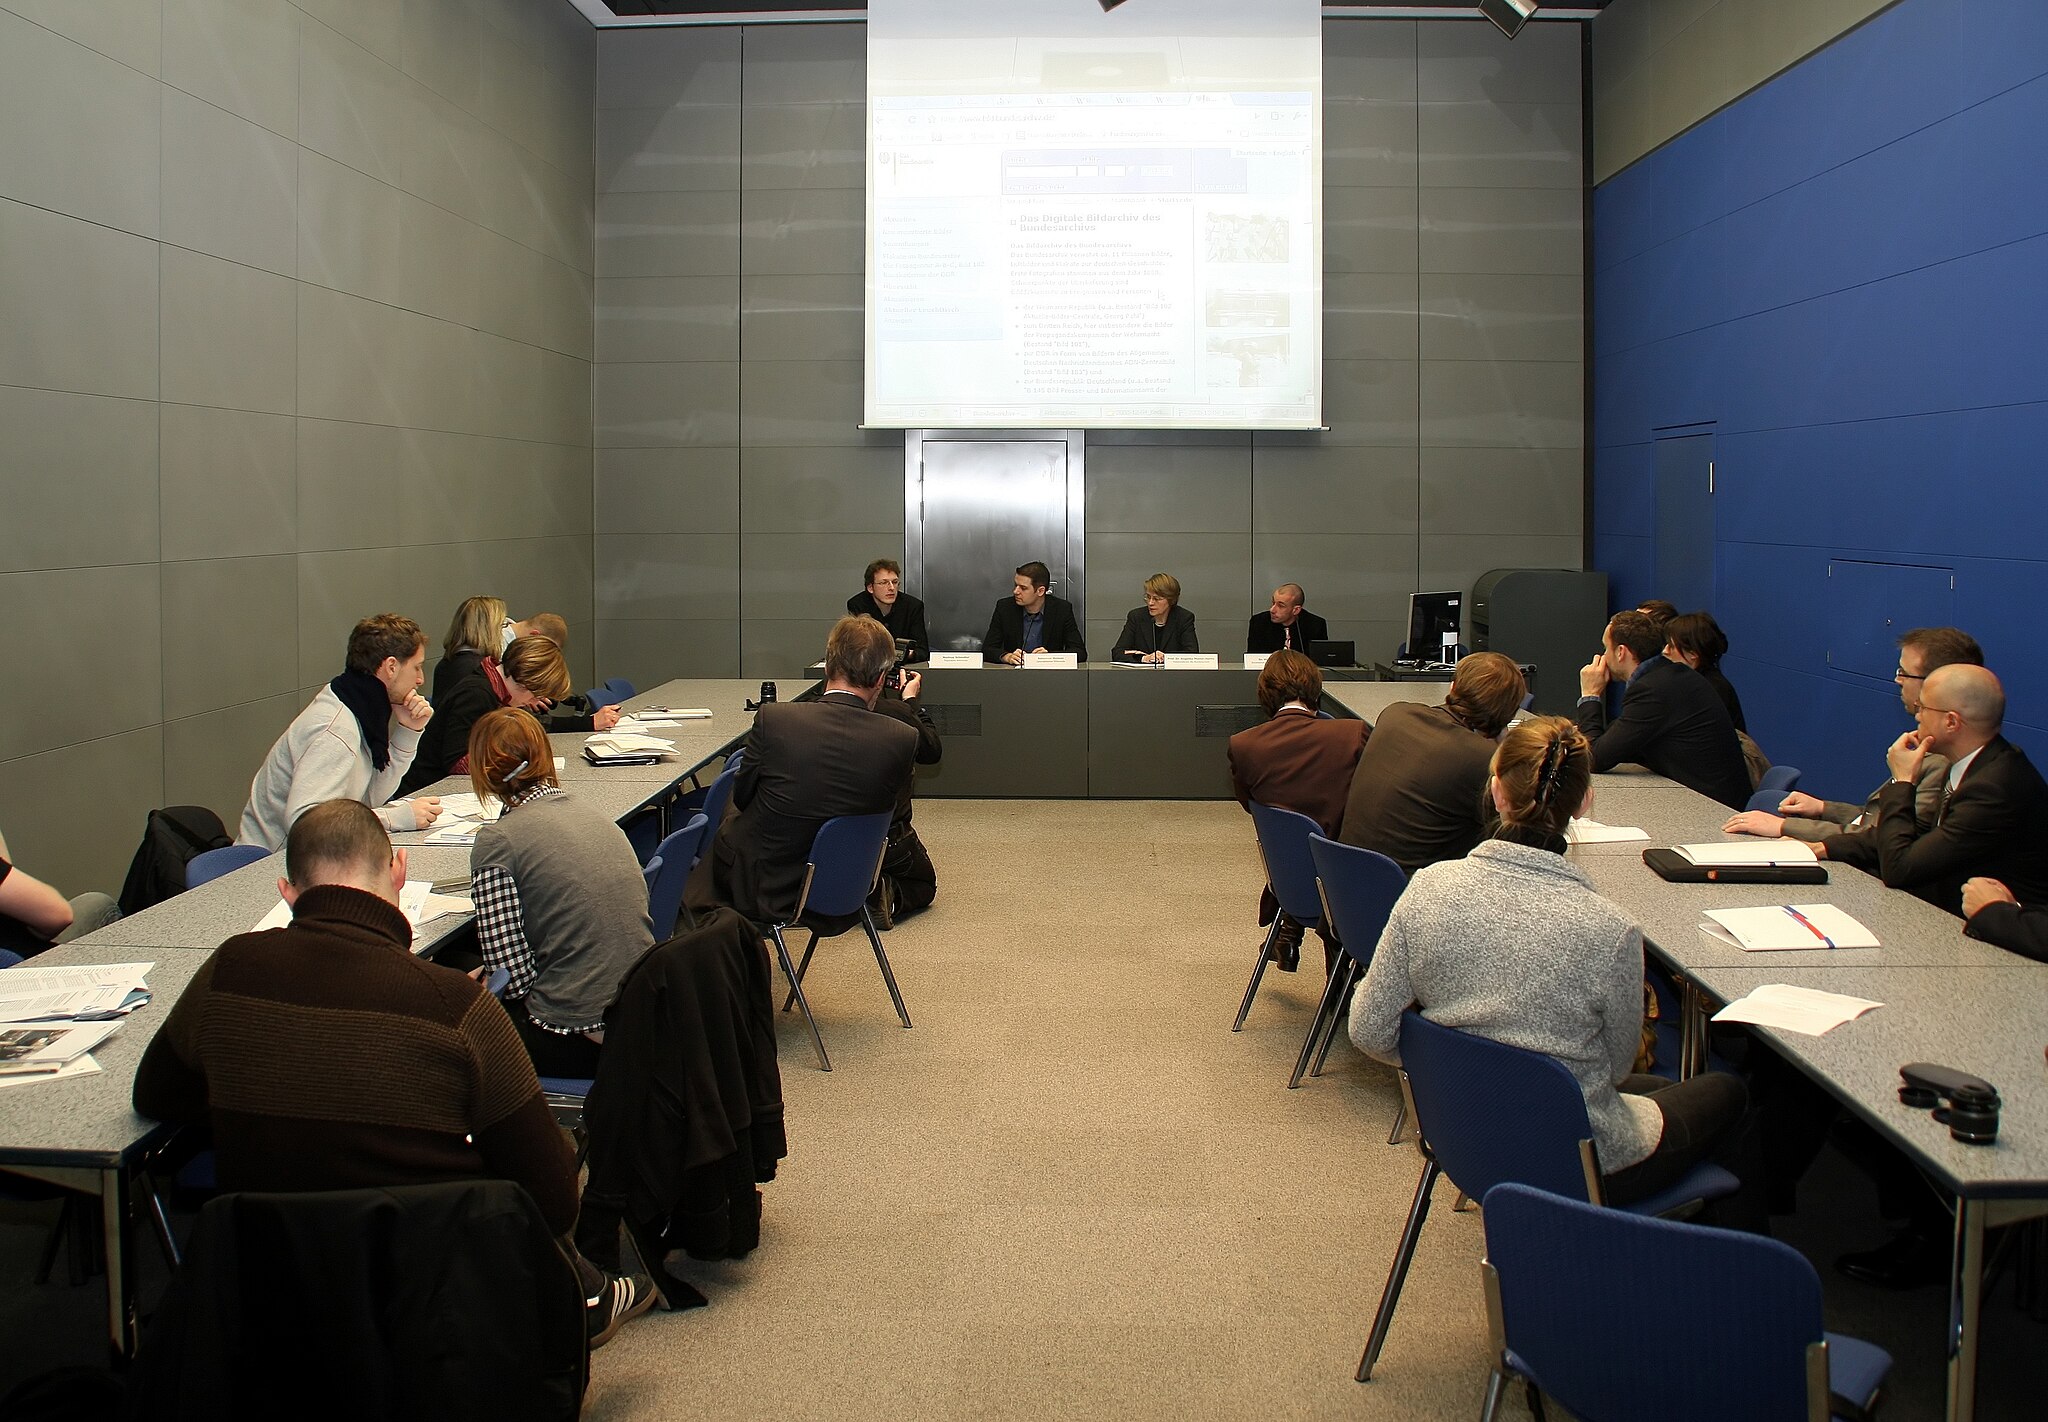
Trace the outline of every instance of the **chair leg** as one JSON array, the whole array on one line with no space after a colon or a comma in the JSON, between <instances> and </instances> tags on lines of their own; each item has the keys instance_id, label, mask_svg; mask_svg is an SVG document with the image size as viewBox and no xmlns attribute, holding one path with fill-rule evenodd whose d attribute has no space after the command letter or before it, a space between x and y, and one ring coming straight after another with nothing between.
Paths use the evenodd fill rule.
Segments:
<instances>
[{"instance_id":1,"label":"chair leg","mask_svg":"<svg viewBox=\"0 0 2048 1422\"><path fill-rule=\"evenodd\" d=\"M818 1026L802 990L798 974L793 965L779 926L770 925L770 933L781 966L791 985L791 997L800 1008L810 1033L821 1071L832 1071Z\"/></svg>"},{"instance_id":2,"label":"chair leg","mask_svg":"<svg viewBox=\"0 0 2048 1422\"><path fill-rule=\"evenodd\" d=\"M1273 922L1261 946L1252 974L1232 1028L1233 1032L1240 1031L1250 1008L1264 972L1269 961L1282 924L1282 915L1276 910Z\"/></svg>"},{"instance_id":3,"label":"chair leg","mask_svg":"<svg viewBox=\"0 0 2048 1422\"><path fill-rule=\"evenodd\" d=\"M1319 1077L1340 1026L1347 1019L1349 1002L1361 972L1356 961L1346 954L1338 967L1338 973L1347 978L1336 1008L1326 1023L1321 1045L1310 1073L1311 1077Z\"/></svg>"},{"instance_id":4,"label":"chair leg","mask_svg":"<svg viewBox=\"0 0 2048 1422\"><path fill-rule=\"evenodd\" d=\"M864 904L861 910L862 923L869 939L901 1024L906 1030L911 1028L912 1024L875 924L867 908Z\"/></svg>"},{"instance_id":5,"label":"chair leg","mask_svg":"<svg viewBox=\"0 0 2048 1422\"><path fill-rule=\"evenodd\" d=\"M1495 1422L1500 1405L1505 1395L1508 1379L1502 1367L1497 1362L1490 1373L1482 1409L1481 1422Z\"/></svg>"},{"instance_id":6,"label":"chair leg","mask_svg":"<svg viewBox=\"0 0 2048 1422\"><path fill-rule=\"evenodd\" d=\"M166 1260L174 1271L182 1266L182 1254L171 1228L167 1212L155 1180L145 1170L139 1182L146 1197L153 1229Z\"/></svg>"},{"instance_id":7,"label":"chair leg","mask_svg":"<svg viewBox=\"0 0 2048 1422\"><path fill-rule=\"evenodd\" d=\"M786 998L782 1011L788 1012L796 1000L798 988L807 971L819 940L817 933L813 930L805 952L792 977L792 991Z\"/></svg>"},{"instance_id":8,"label":"chair leg","mask_svg":"<svg viewBox=\"0 0 2048 1422\"><path fill-rule=\"evenodd\" d=\"M1401 1291L1429 1210L1432 1190L1441 1169L1433 1159L1425 1161L1408 1217L1387 1278L1363 1356L1355 1376L1358 1382L1368 1382L1382 1350Z\"/></svg>"},{"instance_id":9,"label":"chair leg","mask_svg":"<svg viewBox=\"0 0 2048 1422\"><path fill-rule=\"evenodd\" d=\"M1298 1088L1314 1054L1326 1024L1332 1021L1342 994L1344 974L1341 966L1330 977L1313 1019L1310 1024L1289 1081L1289 1090Z\"/></svg>"},{"instance_id":10,"label":"chair leg","mask_svg":"<svg viewBox=\"0 0 2048 1422\"><path fill-rule=\"evenodd\" d=\"M1387 1141L1388 1145L1397 1145L1403 1142L1408 1121L1407 1105L1404 1098L1397 1108L1397 1115Z\"/></svg>"},{"instance_id":11,"label":"chair leg","mask_svg":"<svg viewBox=\"0 0 2048 1422\"><path fill-rule=\"evenodd\" d=\"M58 1218L50 1234L33 1279L38 1288L49 1283L59 1253L74 1234L73 1218L77 1197L68 1190L61 1198ZM70 1280L75 1287L81 1281L74 1277ZM71 1273L77 1274L75 1262Z\"/></svg>"}]
</instances>

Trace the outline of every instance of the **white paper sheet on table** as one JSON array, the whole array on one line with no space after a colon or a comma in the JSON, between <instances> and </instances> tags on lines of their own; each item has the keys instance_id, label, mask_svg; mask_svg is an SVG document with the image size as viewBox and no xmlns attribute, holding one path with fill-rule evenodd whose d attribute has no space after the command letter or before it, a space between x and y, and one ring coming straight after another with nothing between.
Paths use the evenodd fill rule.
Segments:
<instances>
[{"instance_id":1,"label":"white paper sheet on table","mask_svg":"<svg viewBox=\"0 0 2048 1422\"><path fill-rule=\"evenodd\" d=\"M1798 840L1749 840L1677 845L1675 851L1694 865L1713 867L1801 865L1816 863L1817 859L1810 845Z\"/></svg>"},{"instance_id":2,"label":"white paper sheet on table","mask_svg":"<svg viewBox=\"0 0 2048 1422\"><path fill-rule=\"evenodd\" d=\"M612 732L592 735L585 742L586 749L599 756L643 755L661 755L675 752L676 748L673 742L656 737L636 734Z\"/></svg>"},{"instance_id":3,"label":"white paper sheet on table","mask_svg":"<svg viewBox=\"0 0 2048 1422\"><path fill-rule=\"evenodd\" d=\"M10 1076L0 1076L0 1089L70 1078L98 1073L102 1069L93 1056L88 1054L74 1059L55 1072Z\"/></svg>"},{"instance_id":4,"label":"white paper sheet on table","mask_svg":"<svg viewBox=\"0 0 2048 1422\"><path fill-rule=\"evenodd\" d=\"M472 912L473 906L471 899L433 893L431 881L413 881L407 880L401 891L399 907L414 928L445 914ZM281 900L250 930L258 932L285 926L291 922L292 907Z\"/></svg>"},{"instance_id":5,"label":"white paper sheet on table","mask_svg":"<svg viewBox=\"0 0 2048 1422\"><path fill-rule=\"evenodd\" d=\"M1649 835L1641 828L1622 826L1611 826L1589 819L1574 818L1569 821L1565 837L1569 843L1586 844L1638 841L1648 841Z\"/></svg>"},{"instance_id":6,"label":"white paper sheet on table","mask_svg":"<svg viewBox=\"0 0 2048 1422\"><path fill-rule=\"evenodd\" d=\"M131 1010L142 1000L131 1002L130 997L146 992L146 976L154 962L38 968L19 966L0 974L0 1018L16 1021L34 1021Z\"/></svg>"},{"instance_id":7,"label":"white paper sheet on table","mask_svg":"<svg viewBox=\"0 0 2048 1422\"><path fill-rule=\"evenodd\" d=\"M1750 1023L1817 1037L1884 1004L1876 1001L1785 984L1765 984L1717 1012L1711 1020Z\"/></svg>"},{"instance_id":8,"label":"white paper sheet on table","mask_svg":"<svg viewBox=\"0 0 2048 1422\"><path fill-rule=\"evenodd\" d=\"M86 1054L119 1029L122 1021L68 1022L0 1021L0 1071L19 1075L20 1069L40 1065L55 1068Z\"/></svg>"},{"instance_id":9,"label":"white paper sheet on table","mask_svg":"<svg viewBox=\"0 0 2048 1422\"><path fill-rule=\"evenodd\" d=\"M1851 915L1831 904L1802 904L1705 910L1709 922L1700 925L1703 932L1748 952L1873 948L1881 946L1876 936Z\"/></svg>"}]
</instances>

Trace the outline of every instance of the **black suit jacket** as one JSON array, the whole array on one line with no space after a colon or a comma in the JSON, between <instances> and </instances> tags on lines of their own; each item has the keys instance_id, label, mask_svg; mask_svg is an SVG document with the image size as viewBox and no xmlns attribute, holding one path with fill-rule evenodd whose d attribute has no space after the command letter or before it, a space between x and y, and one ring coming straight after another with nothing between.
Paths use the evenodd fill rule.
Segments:
<instances>
[{"instance_id":1,"label":"black suit jacket","mask_svg":"<svg viewBox=\"0 0 2048 1422\"><path fill-rule=\"evenodd\" d=\"M920 663L929 659L930 645L925 606L921 600L901 592L886 616L870 594L864 589L848 599L846 607L849 614L870 616L883 623L895 638L907 640L914 644L907 660Z\"/></svg>"},{"instance_id":2,"label":"black suit jacket","mask_svg":"<svg viewBox=\"0 0 2048 1422\"><path fill-rule=\"evenodd\" d=\"M1085 643L1071 603L1048 594L1044 604L1043 644L1046 650L1057 652L1074 651L1082 663L1087 660ZM1008 652L1020 649L1023 638L1023 611L1011 598L1005 598L995 606L982 649L985 661L1000 661Z\"/></svg>"},{"instance_id":3,"label":"black suit jacket","mask_svg":"<svg viewBox=\"0 0 2048 1422\"><path fill-rule=\"evenodd\" d=\"M1293 649L1307 655L1309 641L1329 641L1327 623L1323 618L1304 609L1299 615L1291 630L1272 621L1270 613L1256 614L1250 619L1245 650L1248 654L1267 653L1284 649L1289 630L1293 633Z\"/></svg>"},{"instance_id":4,"label":"black suit jacket","mask_svg":"<svg viewBox=\"0 0 2048 1422\"><path fill-rule=\"evenodd\" d=\"M1122 661L1127 650L1146 654L1153 652L1193 653L1199 651L1194 615L1187 609L1177 604L1169 608L1165 626L1161 628L1154 623L1148 610L1142 606L1128 612L1125 625L1113 648L1112 659Z\"/></svg>"},{"instance_id":5,"label":"black suit jacket","mask_svg":"<svg viewBox=\"0 0 2048 1422\"><path fill-rule=\"evenodd\" d=\"M1350 782L1339 835L1342 842L1385 854L1410 875L1431 863L1462 858L1490 832L1492 807L1485 793L1495 742L1460 723L1444 708L1401 702L1390 705L1372 726Z\"/></svg>"},{"instance_id":6,"label":"black suit jacket","mask_svg":"<svg viewBox=\"0 0 2048 1422\"><path fill-rule=\"evenodd\" d=\"M1980 750L1933 825L1922 825L1914 814L1914 786L1894 781L1879 790L1877 823L1862 830L1825 839L1827 857L1879 874L1886 886L1905 889L1952 913L1960 913L1962 883L1973 875L1999 879L2024 903L2048 903L2048 785L2019 748L1998 736Z\"/></svg>"},{"instance_id":7,"label":"black suit jacket","mask_svg":"<svg viewBox=\"0 0 2048 1422\"><path fill-rule=\"evenodd\" d=\"M1609 725L1603 699L1582 699L1576 708L1575 721L1591 741L1595 772L1605 772L1622 763L1636 763L1739 811L1751 795L1750 778L1729 712L1711 682L1690 667L1658 657L1646 661L1623 693L1620 716Z\"/></svg>"},{"instance_id":8,"label":"black suit jacket","mask_svg":"<svg viewBox=\"0 0 2048 1422\"><path fill-rule=\"evenodd\" d=\"M2038 961L2048 961L2048 906L2001 903L1994 903L1982 908L1966 925L1966 934Z\"/></svg>"},{"instance_id":9,"label":"black suit jacket","mask_svg":"<svg viewBox=\"0 0 2048 1422\"><path fill-rule=\"evenodd\" d=\"M888 715L877 715L854 696L830 693L816 701L772 704L760 709L746 743L746 759L734 786L734 813L714 843L714 883L721 899L755 922L786 921L794 914L812 841L826 820L841 816L894 812L901 787L909 780L920 736L911 727Z\"/></svg>"},{"instance_id":10,"label":"black suit jacket","mask_svg":"<svg viewBox=\"0 0 2048 1422\"><path fill-rule=\"evenodd\" d=\"M939 764L943 755L943 744L935 726L920 704L904 700L899 693L885 688L873 709L912 728L919 735L914 760L917 765ZM911 776L905 780L899 792L891 829L910 823L915 774L914 769Z\"/></svg>"}]
</instances>

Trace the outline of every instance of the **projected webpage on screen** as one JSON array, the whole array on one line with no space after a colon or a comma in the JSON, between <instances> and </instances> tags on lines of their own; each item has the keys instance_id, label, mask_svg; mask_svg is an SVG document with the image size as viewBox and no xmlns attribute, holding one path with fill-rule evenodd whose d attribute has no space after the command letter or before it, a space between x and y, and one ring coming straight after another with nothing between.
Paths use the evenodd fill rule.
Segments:
<instances>
[{"instance_id":1,"label":"projected webpage on screen","mask_svg":"<svg viewBox=\"0 0 2048 1422\"><path fill-rule=\"evenodd\" d=\"M1131 5L1105 15L1093 0L1032 0L1028 4L932 6L899 0L870 5L866 423L902 427L1312 428L1321 424L1320 18L1314 3Z\"/></svg>"}]
</instances>

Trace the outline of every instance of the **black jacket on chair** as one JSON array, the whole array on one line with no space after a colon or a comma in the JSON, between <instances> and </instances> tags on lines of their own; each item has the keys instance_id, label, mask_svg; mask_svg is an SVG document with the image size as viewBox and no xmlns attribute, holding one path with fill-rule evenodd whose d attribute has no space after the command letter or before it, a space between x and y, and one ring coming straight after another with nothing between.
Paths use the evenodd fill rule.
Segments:
<instances>
[{"instance_id":1,"label":"black jacket on chair","mask_svg":"<svg viewBox=\"0 0 2048 1422\"><path fill-rule=\"evenodd\" d=\"M1154 652L1189 653L1199 652L1194 614L1176 603L1169 608L1164 628L1155 624L1147 608L1141 606L1128 612L1125 625L1112 650L1113 659L1124 662L1126 652L1133 651L1148 654Z\"/></svg>"},{"instance_id":2,"label":"black jacket on chair","mask_svg":"<svg viewBox=\"0 0 2048 1422\"><path fill-rule=\"evenodd\" d=\"M583 1301L574 1271L527 1192L507 1180L480 1180L334 1192L224 1194L208 1202L163 1304L150 1324L130 1380L130 1416L153 1419L405 1419L409 1422L539 1422L578 1417L588 1374Z\"/></svg>"},{"instance_id":3,"label":"black jacket on chair","mask_svg":"<svg viewBox=\"0 0 2048 1422\"><path fill-rule=\"evenodd\" d=\"M703 1302L702 1294L662 1273L659 1260L670 1247L704 1259L741 1258L758 1244L762 1198L754 1183L771 1179L787 1151L769 964L761 939L739 914L721 907L692 929L650 950L627 976L608 1015L605 1047L583 1116L589 1136L589 1172L578 1229L579 1249L600 1268L617 1268L617 1223L622 1219L638 1240L672 1308Z\"/></svg>"},{"instance_id":4,"label":"black jacket on chair","mask_svg":"<svg viewBox=\"0 0 2048 1422\"><path fill-rule=\"evenodd\" d=\"M1690 667L1658 657L1645 661L1623 693L1620 716L1608 724L1603 699L1580 699L1574 720L1592 742L1594 770L1603 773L1622 763L1636 763L1739 811L1751 795L1750 776L1726 706L1712 684Z\"/></svg>"},{"instance_id":5,"label":"black jacket on chair","mask_svg":"<svg viewBox=\"0 0 2048 1422\"><path fill-rule=\"evenodd\" d=\"M1055 652L1075 652L1079 661L1087 661L1085 642L1071 603L1055 596L1047 595L1042 610L1044 620L1042 637L1045 650ZM1009 597L995 605L982 649L984 661L1001 661L1007 653L1022 648L1024 611Z\"/></svg>"}]
</instances>

